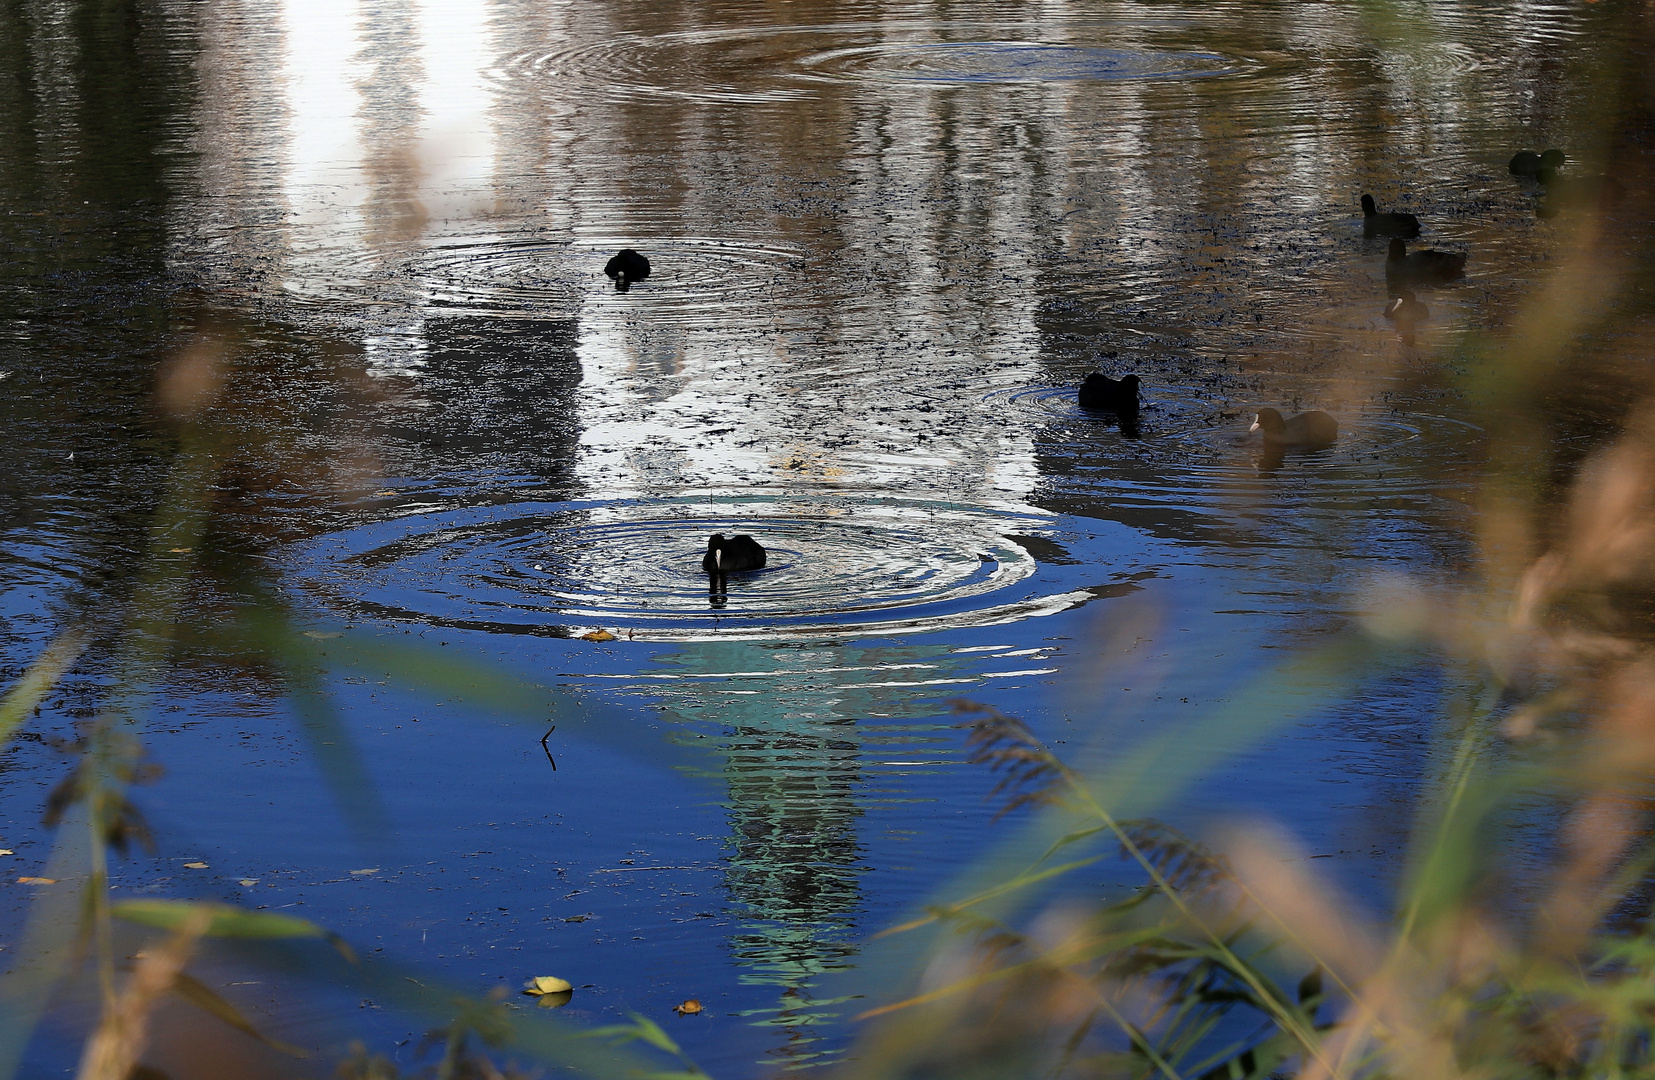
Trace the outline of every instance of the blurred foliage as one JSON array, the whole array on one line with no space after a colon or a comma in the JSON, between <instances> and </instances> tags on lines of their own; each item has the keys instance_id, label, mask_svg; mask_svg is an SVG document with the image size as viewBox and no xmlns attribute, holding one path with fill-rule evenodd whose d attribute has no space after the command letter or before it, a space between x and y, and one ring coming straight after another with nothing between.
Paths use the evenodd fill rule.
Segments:
<instances>
[{"instance_id":1,"label":"blurred foliage","mask_svg":"<svg viewBox=\"0 0 1655 1080\"><path fill-rule=\"evenodd\" d=\"M1655 1074L1655 943L1648 920L1655 852L1647 829L1655 756L1655 418L1649 397L1651 132L1655 130L1649 10L1611 1L1602 17L1624 22L1626 48L1580 79L1603 89L1578 125L1584 153L1602 172L1547 196L1561 236L1555 266L1514 325L1469 334L1444 361L1492 436L1485 482L1477 494L1480 559L1453 591L1393 582L1366 595L1361 624L1293 655L1208 719L1105 762L1065 763L1019 721L981 705L962 706L969 758L996 773L1002 818L1025 829L880 942L902 966L865 968L881 978L856 1055L837 1070L849 1080L1054 1076L1181 1080L1621 1077ZM535 722L576 718L583 706L457 658L350 636L326 641L301 630L261 549L280 538L274 507L293 490L348 502L378 473L370 451L348 436L318 441L236 343L268 329L190 311L191 339L159 371L155 404L168 461L126 603L82 614L0 698L0 740L10 739L87 652L111 673L101 707L61 748L74 762L43 808L58 842L28 927L0 984L0 1076L11 1076L54 991L90 971L99 997L80 1069L82 1080L158 1077L142 1058L166 997L280 1055L298 1056L186 969L206 948L258 942L272 968L363 989L429 1023L428 1064L412 1075L358 1044L334 1075L352 1080L529 1076L494 1060L505 1053L589 1075L689 1079L707 1076L653 1020L581 1030L356 954L330 930L290 916L177 900L111 901L107 860L153 840L127 790L153 777L142 737L149 703L173 666L195 665L267 683L292 704L344 818L362 844L388 843L390 828L326 687L329 665L362 665L417 691L463 697ZM1454 670L1436 773L1425 782L1406 873L1387 918L1367 915L1310 870L1292 841L1264 823L1238 823L1196 840L1150 816L1206 766L1344 694L1407 648ZM92 109L112 145L124 128L163 129L142 105L161 101L99 80ZM1539 802L1556 816L1549 861L1539 874L1512 856L1512 810ZM1125 895L1078 901L1063 881L1117 852L1137 868L1143 885ZM356 358L336 355L312 377L339 414L360 408L374 393ZM1381 41L1429 35L1421 9L1378 1L1361 5ZM79 33L133 22L86 6ZM160 169L137 186L161 194Z\"/></svg>"}]
</instances>

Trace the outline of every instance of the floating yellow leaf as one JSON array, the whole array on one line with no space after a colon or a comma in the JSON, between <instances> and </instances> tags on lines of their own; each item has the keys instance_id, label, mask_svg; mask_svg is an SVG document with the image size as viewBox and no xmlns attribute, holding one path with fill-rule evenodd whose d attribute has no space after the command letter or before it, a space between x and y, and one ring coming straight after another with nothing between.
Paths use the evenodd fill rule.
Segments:
<instances>
[{"instance_id":1,"label":"floating yellow leaf","mask_svg":"<svg viewBox=\"0 0 1655 1080\"><path fill-rule=\"evenodd\" d=\"M57 879L41 877L24 876L17 879L17 883L22 884L43 884L47 885L56 883Z\"/></svg>"},{"instance_id":2,"label":"floating yellow leaf","mask_svg":"<svg viewBox=\"0 0 1655 1080\"><path fill-rule=\"evenodd\" d=\"M615 640L617 636L601 629L581 635L581 640L597 642L605 642Z\"/></svg>"},{"instance_id":3,"label":"floating yellow leaf","mask_svg":"<svg viewBox=\"0 0 1655 1080\"><path fill-rule=\"evenodd\" d=\"M351 875L370 875L378 872L379 868L365 868L367 869L362 869L350 871Z\"/></svg>"},{"instance_id":4,"label":"floating yellow leaf","mask_svg":"<svg viewBox=\"0 0 1655 1080\"><path fill-rule=\"evenodd\" d=\"M342 637L344 632L340 631L326 632L320 631L305 631L303 635L320 641Z\"/></svg>"},{"instance_id":5,"label":"floating yellow leaf","mask_svg":"<svg viewBox=\"0 0 1655 1080\"><path fill-rule=\"evenodd\" d=\"M239 884L245 887L250 887L257 884L257 879L240 879Z\"/></svg>"},{"instance_id":6,"label":"floating yellow leaf","mask_svg":"<svg viewBox=\"0 0 1655 1080\"><path fill-rule=\"evenodd\" d=\"M695 999L687 999L672 1010L680 1015L692 1015L702 1013L703 1007L699 1001Z\"/></svg>"},{"instance_id":7,"label":"floating yellow leaf","mask_svg":"<svg viewBox=\"0 0 1655 1080\"><path fill-rule=\"evenodd\" d=\"M184 864L185 868L196 869L204 869L209 868L209 864L202 862L191 862Z\"/></svg>"},{"instance_id":8,"label":"floating yellow leaf","mask_svg":"<svg viewBox=\"0 0 1655 1080\"><path fill-rule=\"evenodd\" d=\"M169 553L188 553L194 550L190 547L180 547L169 549Z\"/></svg>"},{"instance_id":9,"label":"floating yellow leaf","mask_svg":"<svg viewBox=\"0 0 1655 1080\"><path fill-rule=\"evenodd\" d=\"M555 976L541 976L532 978L526 985L523 992L529 995L538 996L563 993L572 991L572 985L569 981Z\"/></svg>"},{"instance_id":10,"label":"floating yellow leaf","mask_svg":"<svg viewBox=\"0 0 1655 1080\"><path fill-rule=\"evenodd\" d=\"M8 849L0 849L0 856L14 855L15 851Z\"/></svg>"}]
</instances>

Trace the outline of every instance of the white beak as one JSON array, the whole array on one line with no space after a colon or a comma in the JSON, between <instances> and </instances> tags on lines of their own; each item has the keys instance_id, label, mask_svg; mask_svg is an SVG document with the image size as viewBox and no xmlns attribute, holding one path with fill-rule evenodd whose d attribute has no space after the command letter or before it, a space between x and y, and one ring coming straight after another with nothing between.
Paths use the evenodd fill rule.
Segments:
<instances>
[{"instance_id":1,"label":"white beak","mask_svg":"<svg viewBox=\"0 0 1655 1080\"><path fill-rule=\"evenodd\" d=\"M1260 424L1257 418L1255 420L1249 429L1249 432L1256 431L1260 429Z\"/></svg>"},{"instance_id":2,"label":"white beak","mask_svg":"<svg viewBox=\"0 0 1655 1080\"><path fill-rule=\"evenodd\" d=\"M721 570L722 549L715 549L714 554L715 567Z\"/></svg>"}]
</instances>

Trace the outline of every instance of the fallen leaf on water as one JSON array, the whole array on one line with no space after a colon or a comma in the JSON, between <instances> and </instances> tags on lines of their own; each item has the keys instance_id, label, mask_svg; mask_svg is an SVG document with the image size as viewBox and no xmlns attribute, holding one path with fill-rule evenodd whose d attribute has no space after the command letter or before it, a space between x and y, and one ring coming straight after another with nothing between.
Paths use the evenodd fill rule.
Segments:
<instances>
[{"instance_id":1,"label":"fallen leaf on water","mask_svg":"<svg viewBox=\"0 0 1655 1080\"><path fill-rule=\"evenodd\" d=\"M604 642L616 640L616 635L600 629L580 636L582 640L597 642Z\"/></svg>"},{"instance_id":2,"label":"fallen leaf on water","mask_svg":"<svg viewBox=\"0 0 1655 1080\"><path fill-rule=\"evenodd\" d=\"M240 879L239 884L245 887L250 887L257 884L257 879Z\"/></svg>"},{"instance_id":3,"label":"fallen leaf on water","mask_svg":"<svg viewBox=\"0 0 1655 1080\"><path fill-rule=\"evenodd\" d=\"M523 993L534 996L539 996L562 993L572 991L573 987L569 981L555 976L539 976L531 979L526 983Z\"/></svg>"},{"instance_id":4,"label":"fallen leaf on water","mask_svg":"<svg viewBox=\"0 0 1655 1080\"><path fill-rule=\"evenodd\" d=\"M8 849L0 849L0 856L13 855L15 854L15 851Z\"/></svg>"},{"instance_id":5,"label":"fallen leaf on water","mask_svg":"<svg viewBox=\"0 0 1655 1080\"><path fill-rule=\"evenodd\" d=\"M393 496L398 494L397 490L388 489L375 491L373 494L378 497L389 496Z\"/></svg>"},{"instance_id":6,"label":"fallen leaf on water","mask_svg":"<svg viewBox=\"0 0 1655 1080\"><path fill-rule=\"evenodd\" d=\"M367 875L377 873L379 868L368 868L364 869L349 871L353 875Z\"/></svg>"},{"instance_id":7,"label":"fallen leaf on water","mask_svg":"<svg viewBox=\"0 0 1655 1080\"><path fill-rule=\"evenodd\" d=\"M17 883L24 884L55 884L57 879L41 877L24 876L17 879Z\"/></svg>"},{"instance_id":8,"label":"fallen leaf on water","mask_svg":"<svg viewBox=\"0 0 1655 1080\"><path fill-rule=\"evenodd\" d=\"M672 1010L680 1015L692 1015L702 1013L703 1007L699 1001L695 999L687 999Z\"/></svg>"},{"instance_id":9,"label":"fallen leaf on water","mask_svg":"<svg viewBox=\"0 0 1655 1080\"><path fill-rule=\"evenodd\" d=\"M196 869L204 869L209 868L209 864L202 862L191 862L184 864L185 868Z\"/></svg>"},{"instance_id":10,"label":"fallen leaf on water","mask_svg":"<svg viewBox=\"0 0 1655 1080\"><path fill-rule=\"evenodd\" d=\"M344 632L338 631L331 632L313 631L306 631L303 635L313 639L320 640L324 640L342 637Z\"/></svg>"},{"instance_id":11,"label":"fallen leaf on water","mask_svg":"<svg viewBox=\"0 0 1655 1080\"><path fill-rule=\"evenodd\" d=\"M179 547L177 548L168 549L170 553L190 553L193 549L189 547Z\"/></svg>"}]
</instances>

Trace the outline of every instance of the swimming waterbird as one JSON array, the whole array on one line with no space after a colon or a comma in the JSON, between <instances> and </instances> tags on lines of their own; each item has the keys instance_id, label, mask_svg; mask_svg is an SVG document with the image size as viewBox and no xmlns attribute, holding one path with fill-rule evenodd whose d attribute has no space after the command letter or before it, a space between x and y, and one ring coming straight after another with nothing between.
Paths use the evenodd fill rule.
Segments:
<instances>
[{"instance_id":1,"label":"swimming waterbird","mask_svg":"<svg viewBox=\"0 0 1655 1080\"><path fill-rule=\"evenodd\" d=\"M1513 156L1508 164L1508 169L1513 175L1526 176L1537 176L1543 168L1555 170L1566 162L1566 155L1560 149L1551 148L1540 154L1530 150L1520 150Z\"/></svg>"},{"instance_id":2,"label":"swimming waterbird","mask_svg":"<svg viewBox=\"0 0 1655 1080\"><path fill-rule=\"evenodd\" d=\"M1078 400L1080 406L1084 408L1111 411L1118 413L1135 413L1139 408L1139 378L1134 374L1126 375L1117 380L1100 373L1093 373L1086 377L1079 389Z\"/></svg>"},{"instance_id":3,"label":"swimming waterbird","mask_svg":"<svg viewBox=\"0 0 1655 1080\"><path fill-rule=\"evenodd\" d=\"M766 566L767 554L764 548L749 535L741 534L728 537L721 533L715 533L709 539L706 553L702 561L702 567L707 573L715 575L759 569Z\"/></svg>"},{"instance_id":4,"label":"swimming waterbird","mask_svg":"<svg viewBox=\"0 0 1655 1080\"><path fill-rule=\"evenodd\" d=\"M1338 425L1334 417L1323 411L1309 411L1284 420L1280 412L1270 407L1258 410L1250 431L1261 431L1266 447L1301 448L1315 448L1329 445L1337 439Z\"/></svg>"},{"instance_id":5,"label":"swimming waterbird","mask_svg":"<svg viewBox=\"0 0 1655 1080\"><path fill-rule=\"evenodd\" d=\"M1395 237L1390 243L1385 267L1387 278L1392 284L1393 292L1398 291L1397 282L1410 282L1430 284L1451 281L1463 276L1467 255L1429 249L1408 251L1404 240Z\"/></svg>"},{"instance_id":6,"label":"swimming waterbird","mask_svg":"<svg viewBox=\"0 0 1655 1080\"><path fill-rule=\"evenodd\" d=\"M648 258L633 249L627 248L621 250L606 263L604 273L615 282L618 291L626 291L632 282L643 280L650 275L651 267Z\"/></svg>"},{"instance_id":7,"label":"swimming waterbird","mask_svg":"<svg viewBox=\"0 0 1655 1080\"><path fill-rule=\"evenodd\" d=\"M1366 235L1383 235L1412 238L1419 235L1420 225L1416 215L1399 212L1378 213L1373 195L1363 194L1360 199L1363 212L1364 231Z\"/></svg>"},{"instance_id":8,"label":"swimming waterbird","mask_svg":"<svg viewBox=\"0 0 1655 1080\"><path fill-rule=\"evenodd\" d=\"M1425 304L1417 299L1412 290L1404 288L1399 290L1383 311L1383 317L1392 323L1407 342L1412 345L1415 328L1429 318L1429 310Z\"/></svg>"}]
</instances>

